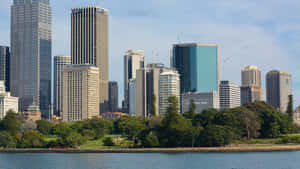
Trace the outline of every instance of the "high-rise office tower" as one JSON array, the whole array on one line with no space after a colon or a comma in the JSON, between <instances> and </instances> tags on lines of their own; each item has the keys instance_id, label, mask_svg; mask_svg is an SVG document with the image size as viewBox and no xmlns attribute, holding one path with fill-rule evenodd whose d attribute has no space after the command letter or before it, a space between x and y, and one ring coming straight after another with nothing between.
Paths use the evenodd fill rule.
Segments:
<instances>
[{"instance_id":1,"label":"high-rise office tower","mask_svg":"<svg viewBox=\"0 0 300 169\"><path fill-rule=\"evenodd\" d=\"M129 83L129 104L130 102L129 107L129 114L135 116L136 116L136 101L137 103L136 98L137 95L136 90L136 79L132 80Z\"/></svg>"},{"instance_id":2,"label":"high-rise office tower","mask_svg":"<svg viewBox=\"0 0 300 169\"><path fill-rule=\"evenodd\" d=\"M117 112L118 110L118 83L116 82L109 82L109 111L112 112Z\"/></svg>"},{"instance_id":3,"label":"high-rise office tower","mask_svg":"<svg viewBox=\"0 0 300 169\"><path fill-rule=\"evenodd\" d=\"M176 96L178 99L178 104L180 105L180 80L179 75L177 72L171 71L169 72L164 72L160 74L159 87L159 114L162 115L166 113L169 105L168 99L172 96ZM179 108L178 112L179 110L180 112L180 107Z\"/></svg>"},{"instance_id":4,"label":"high-rise office tower","mask_svg":"<svg viewBox=\"0 0 300 169\"><path fill-rule=\"evenodd\" d=\"M266 76L266 86L267 102L282 112L286 112L289 100L289 95L293 94L292 93L292 76L290 73L274 70L269 72L268 72Z\"/></svg>"},{"instance_id":5,"label":"high-rise office tower","mask_svg":"<svg viewBox=\"0 0 300 169\"><path fill-rule=\"evenodd\" d=\"M99 104L101 113L108 111L108 10L103 8L97 7L84 7L82 8L72 8L71 35L71 50L72 64L75 65L88 64L97 66L99 69Z\"/></svg>"},{"instance_id":6,"label":"high-rise office tower","mask_svg":"<svg viewBox=\"0 0 300 169\"><path fill-rule=\"evenodd\" d=\"M173 47L173 55L171 61L172 66L177 69L180 75L180 81L181 93L192 92L200 93L203 92L214 92L212 91L218 92L219 82L219 72L218 49L218 44L192 43L187 43L185 44L175 44Z\"/></svg>"},{"instance_id":7,"label":"high-rise office tower","mask_svg":"<svg viewBox=\"0 0 300 169\"><path fill-rule=\"evenodd\" d=\"M50 0L14 0L13 4L11 8L11 80L10 89L13 96L19 97L20 101L19 107L22 112L27 109L29 105L36 104L39 106L44 117L49 117L49 107L51 103L51 64L52 28L51 21L52 23Z\"/></svg>"},{"instance_id":8,"label":"high-rise office tower","mask_svg":"<svg viewBox=\"0 0 300 169\"><path fill-rule=\"evenodd\" d=\"M10 48L5 46L0 46L0 80L5 82L6 91L10 91Z\"/></svg>"},{"instance_id":9,"label":"high-rise office tower","mask_svg":"<svg viewBox=\"0 0 300 169\"><path fill-rule=\"evenodd\" d=\"M99 71L98 67L89 65L73 65L63 69L63 121L69 122L89 119L95 117L99 115Z\"/></svg>"},{"instance_id":10,"label":"high-rise office tower","mask_svg":"<svg viewBox=\"0 0 300 169\"><path fill-rule=\"evenodd\" d=\"M242 70L241 77L242 81L241 92L241 104L244 105L244 104L249 102L253 102L257 100L259 101L263 100L263 94L261 86L261 73L259 69L255 66L251 65L246 67Z\"/></svg>"},{"instance_id":11,"label":"high-rise office tower","mask_svg":"<svg viewBox=\"0 0 300 169\"><path fill-rule=\"evenodd\" d=\"M221 81L220 84L220 109L225 110L225 109L229 109L241 106L241 104L240 97L241 99L240 91L240 87L232 82L230 81Z\"/></svg>"},{"instance_id":12,"label":"high-rise office tower","mask_svg":"<svg viewBox=\"0 0 300 169\"><path fill-rule=\"evenodd\" d=\"M133 103L137 106L136 111L138 112L137 116L140 116L145 117L150 116L153 112L157 117L159 114L159 97L160 93L159 90L159 86L160 74L164 72L168 72L173 71L177 73L175 70L164 66L163 64L157 63L152 63L154 64L149 64L145 67L147 68L139 69L137 70L136 81L136 103L129 102L129 107L131 107ZM153 111L152 108L156 108ZM130 97L129 100L131 100ZM151 106L154 105L154 107Z\"/></svg>"},{"instance_id":13,"label":"high-rise office tower","mask_svg":"<svg viewBox=\"0 0 300 169\"><path fill-rule=\"evenodd\" d=\"M136 78L137 70L140 69L144 68L145 64L145 60L144 51L140 50L128 50L125 55L124 58L124 99L123 108L125 112L128 112L129 110L129 83L130 81L135 79Z\"/></svg>"},{"instance_id":14,"label":"high-rise office tower","mask_svg":"<svg viewBox=\"0 0 300 169\"><path fill-rule=\"evenodd\" d=\"M69 65L71 64L71 56L55 56L54 59L54 114L58 116L61 116L63 103L62 97L63 99L63 69Z\"/></svg>"},{"instance_id":15,"label":"high-rise office tower","mask_svg":"<svg viewBox=\"0 0 300 169\"><path fill-rule=\"evenodd\" d=\"M242 70L241 80L242 78L242 85L245 86L257 86L261 87L261 72L257 67L253 65L250 65L246 67Z\"/></svg>"}]
</instances>

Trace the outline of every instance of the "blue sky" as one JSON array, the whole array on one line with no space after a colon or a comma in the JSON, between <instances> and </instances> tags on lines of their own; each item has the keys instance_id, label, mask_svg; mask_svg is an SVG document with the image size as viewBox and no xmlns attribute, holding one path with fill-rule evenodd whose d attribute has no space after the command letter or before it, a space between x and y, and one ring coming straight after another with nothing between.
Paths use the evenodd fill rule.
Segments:
<instances>
[{"instance_id":1,"label":"blue sky","mask_svg":"<svg viewBox=\"0 0 300 169\"><path fill-rule=\"evenodd\" d=\"M126 50L131 49L144 49L148 64L149 62L161 62L168 66L172 44L180 42L196 42L215 43L219 44L220 64L221 79L226 80L231 80L240 85L240 70L247 65L252 64L257 65L262 72L263 78L263 89L265 92L265 76L266 72L276 69L293 73L293 91L296 105L300 105L300 69L297 69L300 62L300 17L299 13L300 7L300 0L294 0L208 0L121 0L51 0L51 5L53 9L53 55L70 55L70 16L71 8L84 6L97 5L109 9L109 34L110 80L119 81L120 98L123 98L123 56ZM9 45L10 19L10 6L13 0L1 0L0 13L0 45Z\"/></svg>"}]
</instances>

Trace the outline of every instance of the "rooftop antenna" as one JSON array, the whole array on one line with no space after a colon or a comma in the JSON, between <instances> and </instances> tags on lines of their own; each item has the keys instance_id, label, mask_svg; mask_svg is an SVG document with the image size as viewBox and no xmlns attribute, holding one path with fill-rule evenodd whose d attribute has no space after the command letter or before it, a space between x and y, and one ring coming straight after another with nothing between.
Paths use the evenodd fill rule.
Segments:
<instances>
[{"instance_id":1,"label":"rooftop antenna","mask_svg":"<svg viewBox=\"0 0 300 169\"><path fill-rule=\"evenodd\" d=\"M223 61L222 65L223 63L222 68L222 72L224 72L225 68L225 63L226 63L233 57L231 56L229 57L225 57L227 58L223 59ZM223 76L224 76L224 75L223 74Z\"/></svg>"}]
</instances>

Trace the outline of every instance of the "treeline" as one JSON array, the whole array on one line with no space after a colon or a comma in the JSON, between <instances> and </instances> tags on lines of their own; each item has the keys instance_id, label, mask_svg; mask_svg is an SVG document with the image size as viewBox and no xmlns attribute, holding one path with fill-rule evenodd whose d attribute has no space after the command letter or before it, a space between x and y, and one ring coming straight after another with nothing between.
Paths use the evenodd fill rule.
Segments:
<instances>
[{"instance_id":1,"label":"treeline","mask_svg":"<svg viewBox=\"0 0 300 169\"><path fill-rule=\"evenodd\" d=\"M249 103L241 107L223 111L218 111L214 109L209 109L199 113L195 112L195 104L191 100L189 111L182 114L178 114L179 108L178 100L174 97L170 97L167 112L163 117L150 117L145 119L129 116L122 117L114 121L109 121L98 119L93 119L85 121L80 121L72 123L59 123L55 124L45 120L41 120L36 122L28 121L19 121L14 112L8 112L6 117L0 122L0 147L7 148L39 148L70 147L75 148L83 144L89 140L98 140L110 134L118 134L124 136L133 143L130 147L200 147L222 146L227 145L236 140L258 138L276 138L283 134L288 134L293 132L293 126L291 117L286 114L279 112L265 102L259 102ZM103 141L106 146L114 146L114 141L108 137Z\"/></svg>"}]
</instances>

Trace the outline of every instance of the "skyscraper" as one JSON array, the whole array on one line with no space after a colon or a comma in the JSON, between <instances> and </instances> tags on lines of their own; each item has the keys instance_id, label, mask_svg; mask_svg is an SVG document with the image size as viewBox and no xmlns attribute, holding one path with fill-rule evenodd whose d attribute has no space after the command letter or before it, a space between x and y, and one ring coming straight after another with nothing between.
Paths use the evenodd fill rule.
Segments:
<instances>
[{"instance_id":1,"label":"skyscraper","mask_svg":"<svg viewBox=\"0 0 300 169\"><path fill-rule=\"evenodd\" d=\"M290 73L274 70L269 72L268 72L266 76L266 86L267 102L282 112L286 112L289 100L289 95L293 94L292 93L292 76Z\"/></svg>"},{"instance_id":2,"label":"skyscraper","mask_svg":"<svg viewBox=\"0 0 300 169\"><path fill-rule=\"evenodd\" d=\"M116 82L109 82L109 111L112 112L117 112L118 110L118 83Z\"/></svg>"},{"instance_id":3,"label":"skyscraper","mask_svg":"<svg viewBox=\"0 0 300 169\"><path fill-rule=\"evenodd\" d=\"M11 8L11 82L10 87L12 95L20 98L20 110L23 111L27 109L30 104L38 104L44 117L49 117L49 106L51 102L51 49L52 37L51 24L52 20L51 13L50 0L15 0Z\"/></svg>"},{"instance_id":4,"label":"skyscraper","mask_svg":"<svg viewBox=\"0 0 300 169\"><path fill-rule=\"evenodd\" d=\"M253 65L250 65L246 67L242 70L242 75L241 77L242 81L242 85L245 86L257 86L261 87L261 72L257 67Z\"/></svg>"},{"instance_id":5,"label":"skyscraper","mask_svg":"<svg viewBox=\"0 0 300 169\"><path fill-rule=\"evenodd\" d=\"M246 67L242 70L241 77L242 81L241 92L241 105L245 105L244 104L249 102L253 102L257 100L259 101L263 100L263 94L261 86L261 73L259 69L255 66L251 65Z\"/></svg>"},{"instance_id":6,"label":"skyscraper","mask_svg":"<svg viewBox=\"0 0 300 169\"><path fill-rule=\"evenodd\" d=\"M177 72L171 71L169 72L164 72L160 74L159 87L159 114L162 115L166 113L169 105L168 98L169 100L169 97L173 96L177 97L178 100L178 104L180 104L180 80L179 75ZM180 111L180 106L179 109L178 111Z\"/></svg>"},{"instance_id":7,"label":"skyscraper","mask_svg":"<svg viewBox=\"0 0 300 169\"><path fill-rule=\"evenodd\" d=\"M72 64L75 65L88 64L97 66L99 69L99 104L101 113L108 111L108 10L103 8L97 7L84 7L82 8L72 8L71 35L71 48Z\"/></svg>"},{"instance_id":8,"label":"skyscraper","mask_svg":"<svg viewBox=\"0 0 300 169\"><path fill-rule=\"evenodd\" d=\"M241 106L241 104L240 97L241 99L240 91L240 87L232 82L230 81L221 81L220 84L220 109L224 110L225 109L229 109Z\"/></svg>"},{"instance_id":9,"label":"skyscraper","mask_svg":"<svg viewBox=\"0 0 300 169\"><path fill-rule=\"evenodd\" d=\"M125 55L124 58L124 105L123 109L127 112L129 111L129 90L129 83L130 81L135 79L136 78L137 70L140 69L144 68L145 64L145 60L144 51L140 50L128 50Z\"/></svg>"},{"instance_id":10,"label":"skyscraper","mask_svg":"<svg viewBox=\"0 0 300 169\"><path fill-rule=\"evenodd\" d=\"M63 100L63 69L69 65L71 64L71 56L55 56L54 59L54 110L54 114L60 116L62 112Z\"/></svg>"},{"instance_id":11,"label":"skyscraper","mask_svg":"<svg viewBox=\"0 0 300 169\"><path fill-rule=\"evenodd\" d=\"M6 91L10 91L10 48L5 46L0 46L0 80L5 82Z\"/></svg>"},{"instance_id":12,"label":"skyscraper","mask_svg":"<svg viewBox=\"0 0 300 169\"><path fill-rule=\"evenodd\" d=\"M154 63L152 64L148 64L145 68L139 69L137 71L135 84L136 86L136 103L132 103L130 98L129 107L132 107L132 104L136 104L136 111L138 112L137 116L147 117L153 113L157 116L159 115L159 106L160 108L159 99L160 93L159 88L160 78L160 74L164 72L178 72L174 69L173 69L166 67L162 64L158 63ZM152 108L156 108L153 111ZM154 105L154 107L151 106Z\"/></svg>"},{"instance_id":13,"label":"skyscraper","mask_svg":"<svg viewBox=\"0 0 300 169\"><path fill-rule=\"evenodd\" d=\"M90 118L95 117L99 115L99 75L99 71L98 67L90 65L73 65L63 69L63 121L70 122L74 121L90 119Z\"/></svg>"},{"instance_id":14,"label":"skyscraper","mask_svg":"<svg viewBox=\"0 0 300 169\"><path fill-rule=\"evenodd\" d=\"M173 47L173 55L171 61L172 66L177 69L180 75L180 81L181 93L191 92L195 92L199 93L204 92L214 92L212 91L218 92L219 82L219 73L218 50L218 44L192 43L187 43L185 44L175 44Z\"/></svg>"}]
</instances>

